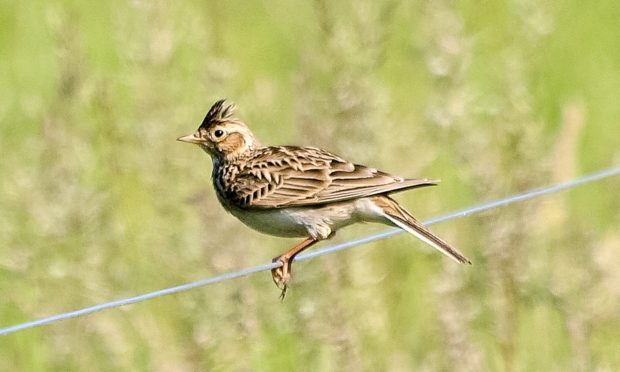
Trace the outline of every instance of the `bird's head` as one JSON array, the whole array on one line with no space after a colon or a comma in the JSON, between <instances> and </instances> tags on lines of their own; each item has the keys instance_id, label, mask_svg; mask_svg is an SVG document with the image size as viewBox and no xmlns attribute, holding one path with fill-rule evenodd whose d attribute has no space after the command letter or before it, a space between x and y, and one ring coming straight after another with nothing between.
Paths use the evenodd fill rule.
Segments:
<instances>
[{"instance_id":1,"label":"bird's head","mask_svg":"<svg viewBox=\"0 0 620 372\"><path fill-rule=\"evenodd\" d=\"M240 120L234 116L234 112L235 108L234 104L225 105L225 100L219 100L209 110L200 126L194 133L178 138L179 141L190 143L198 145L212 157L229 159L238 157L248 151L261 146L249 128Z\"/></svg>"}]
</instances>

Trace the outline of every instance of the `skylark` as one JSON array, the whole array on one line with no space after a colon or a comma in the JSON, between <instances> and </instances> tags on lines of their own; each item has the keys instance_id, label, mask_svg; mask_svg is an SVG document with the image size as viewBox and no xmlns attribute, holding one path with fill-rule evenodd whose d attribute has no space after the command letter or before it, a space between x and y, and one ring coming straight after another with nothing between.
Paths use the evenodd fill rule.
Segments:
<instances>
[{"instance_id":1,"label":"skylark","mask_svg":"<svg viewBox=\"0 0 620 372\"><path fill-rule=\"evenodd\" d=\"M438 181L424 178L412 179L402 178L362 165L352 163L327 151L313 147L281 146L263 146L244 122L234 116L235 105L225 105L225 100L219 100L210 109L196 132L179 138L179 141L196 144L212 157L213 165L212 180L220 203L229 212L251 228L267 234L284 237L304 237L304 240L273 260L282 264L271 271L273 280L281 291L281 298L285 297L291 276L292 263L296 255L319 241L331 238L339 228L358 222L376 222L401 228L415 236L459 263L472 263L455 248L434 234L388 195L392 193L415 188L436 185Z\"/></svg>"}]
</instances>

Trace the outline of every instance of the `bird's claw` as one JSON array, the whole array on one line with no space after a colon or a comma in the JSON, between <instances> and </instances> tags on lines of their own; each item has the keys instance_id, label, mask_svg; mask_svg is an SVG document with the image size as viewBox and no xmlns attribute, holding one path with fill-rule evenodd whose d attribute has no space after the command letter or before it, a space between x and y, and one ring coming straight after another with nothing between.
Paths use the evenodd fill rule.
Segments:
<instances>
[{"instance_id":1,"label":"bird's claw","mask_svg":"<svg viewBox=\"0 0 620 372\"><path fill-rule=\"evenodd\" d=\"M281 290L280 299L283 301L286 295L288 288L288 283L291 277L291 267L290 260L285 260L282 256L274 258L272 262L280 262L281 266L271 269L272 279L276 286Z\"/></svg>"}]
</instances>

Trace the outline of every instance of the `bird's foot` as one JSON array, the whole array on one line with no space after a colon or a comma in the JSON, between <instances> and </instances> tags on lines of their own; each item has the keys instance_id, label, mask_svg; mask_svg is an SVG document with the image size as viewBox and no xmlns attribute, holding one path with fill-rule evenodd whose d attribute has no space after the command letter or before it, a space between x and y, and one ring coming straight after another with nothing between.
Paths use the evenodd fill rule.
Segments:
<instances>
[{"instance_id":1,"label":"bird's foot","mask_svg":"<svg viewBox=\"0 0 620 372\"><path fill-rule=\"evenodd\" d=\"M271 261L274 262L279 262L283 265L272 269L271 268L272 278L277 287L281 290L280 299L284 301L288 288L288 282L290 281L291 277L292 270L291 259L283 256L278 256Z\"/></svg>"}]
</instances>

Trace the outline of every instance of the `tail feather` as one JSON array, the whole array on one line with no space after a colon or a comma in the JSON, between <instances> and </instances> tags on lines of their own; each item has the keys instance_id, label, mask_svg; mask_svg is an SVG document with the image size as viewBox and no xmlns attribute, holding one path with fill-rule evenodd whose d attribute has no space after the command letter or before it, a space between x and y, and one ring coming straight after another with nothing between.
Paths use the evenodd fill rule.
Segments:
<instances>
[{"instance_id":1,"label":"tail feather","mask_svg":"<svg viewBox=\"0 0 620 372\"><path fill-rule=\"evenodd\" d=\"M386 196L384 196L375 201L382 209L385 217L395 225L410 233L452 259L457 262L471 264L471 261L467 258L458 250L433 233L394 200Z\"/></svg>"}]
</instances>

